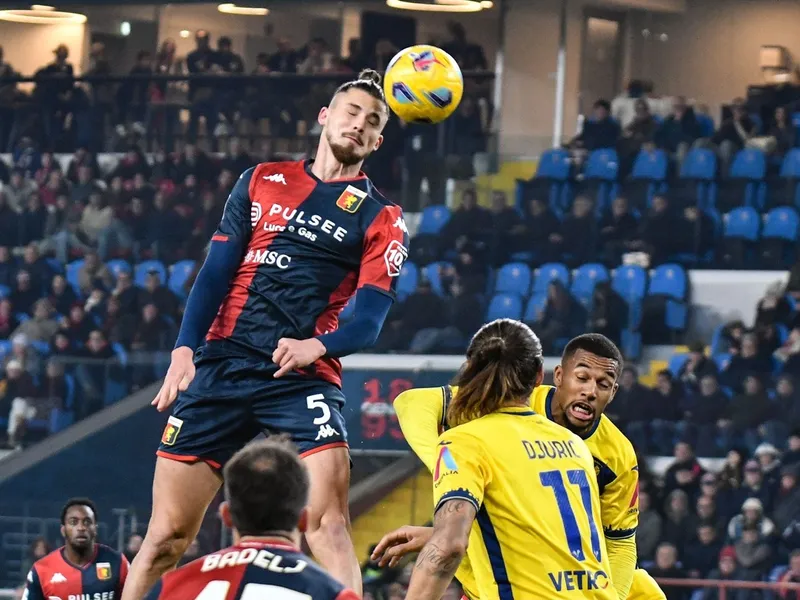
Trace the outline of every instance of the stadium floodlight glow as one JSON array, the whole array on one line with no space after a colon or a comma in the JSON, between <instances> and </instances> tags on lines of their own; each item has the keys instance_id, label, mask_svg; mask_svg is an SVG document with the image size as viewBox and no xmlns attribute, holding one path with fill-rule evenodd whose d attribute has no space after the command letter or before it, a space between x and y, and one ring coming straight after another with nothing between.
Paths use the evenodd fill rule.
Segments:
<instances>
[{"instance_id":1,"label":"stadium floodlight glow","mask_svg":"<svg viewBox=\"0 0 800 600\"><path fill-rule=\"evenodd\" d=\"M427 12L454 13L468 13L479 12L484 9L479 2L471 0L462 0L455 2L424 2L417 0L386 0L386 5L392 8L414 11Z\"/></svg>"},{"instance_id":2,"label":"stadium floodlight glow","mask_svg":"<svg viewBox=\"0 0 800 600\"><path fill-rule=\"evenodd\" d=\"M33 4L32 6L31 4L31 10L40 11L55 11L55 6L37 4Z\"/></svg>"},{"instance_id":3,"label":"stadium floodlight glow","mask_svg":"<svg viewBox=\"0 0 800 600\"><path fill-rule=\"evenodd\" d=\"M191 33L189 30L185 29L184 29L179 32L179 36L184 39L186 39L190 37Z\"/></svg>"},{"instance_id":4,"label":"stadium floodlight glow","mask_svg":"<svg viewBox=\"0 0 800 600\"><path fill-rule=\"evenodd\" d=\"M265 16L269 13L269 9L262 7L258 7L240 6L233 3L225 3L218 5L218 11L225 14L248 16Z\"/></svg>"},{"instance_id":5,"label":"stadium floodlight glow","mask_svg":"<svg viewBox=\"0 0 800 600\"><path fill-rule=\"evenodd\" d=\"M30 9L14 9L0 10L0 21L4 21L27 24L41 24L45 25L56 24L84 24L87 20L86 15L79 13L55 10L53 7L35 5Z\"/></svg>"}]
</instances>

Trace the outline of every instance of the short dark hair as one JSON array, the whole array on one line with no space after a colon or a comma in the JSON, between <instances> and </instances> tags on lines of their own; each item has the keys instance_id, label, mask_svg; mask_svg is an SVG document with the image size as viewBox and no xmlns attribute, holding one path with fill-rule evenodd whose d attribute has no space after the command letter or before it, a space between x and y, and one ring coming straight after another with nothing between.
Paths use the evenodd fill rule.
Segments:
<instances>
[{"instance_id":1,"label":"short dark hair","mask_svg":"<svg viewBox=\"0 0 800 600\"><path fill-rule=\"evenodd\" d=\"M235 454L224 468L225 493L234 527L242 535L263 535L267 533L292 531L296 529L302 512L308 501L309 485L308 474L295 449L286 437L274 436L268 439L252 443Z\"/></svg>"},{"instance_id":2,"label":"short dark hair","mask_svg":"<svg viewBox=\"0 0 800 600\"><path fill-rule=\"evenodd\" d=\"M598 333L586 333L578 336L569 341L562 354L562 365L568 361L577 351L582 350L602 358L613 360L617 363L616 372L618 377L624 365L624 360L622 354L617 346L610 339L603 335Z\"/></svg>"},{"instance_id":3,"label":"short dark hair","mask_svg":"<svg viewBox=\"0 0 800 600\"><path fill-rule=\"evenodd\" d=\"M83 506L89 508L97 519L97 508L93 501L87 497L75 497L70 499L69 499L63 507L61 513L60 521L62 525L66 524L66 515L70 508L77 506Z\"/></svg>"},{"instance_id":4,"label":"short dark hair","mask_svg":"<svg viewBox=\"0 0 800 600\"><path fill-rule=\"evenodd\" d=\"M602 108L609 112L611 111L611 105L609 101L604 99L599 99L594 103L593 107L596 108Z\"/></svg>"},{"instance_id":5,"label":"short dark hair","mask_svg":"<svg viewBox=\"0 0 800 600\"><path fill-rule=\"evenodd\" d=\"M344 83L338 87L334 93L334 97L339 94L354 89L359 89L381 101L388 115L389 110L385 95L381 83L382 77L377 71L370 69L364 69L359 73L358 78Z\"/></svg>"}]
</instances>

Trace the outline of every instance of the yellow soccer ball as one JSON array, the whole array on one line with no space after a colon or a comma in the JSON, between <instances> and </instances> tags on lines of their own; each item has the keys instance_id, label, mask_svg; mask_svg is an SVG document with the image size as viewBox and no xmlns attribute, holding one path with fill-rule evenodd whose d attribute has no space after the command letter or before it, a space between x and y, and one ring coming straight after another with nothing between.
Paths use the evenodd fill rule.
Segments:
<instances>
[{"instance_id":1,"label":"yellow soccer ball","mask_svg":"<svg viewBox=\"0 0 800 600\"><path fill-rule=\"evenodd\" d=\"M434 124L442 121L452 114L462 99L463 93L463 77L459 66L449 54L439 48L428 45L416 45L400 51L389 63L384 79L384 90L387 101L393 112L405 122Z\"/></svg>"}]
</instances>

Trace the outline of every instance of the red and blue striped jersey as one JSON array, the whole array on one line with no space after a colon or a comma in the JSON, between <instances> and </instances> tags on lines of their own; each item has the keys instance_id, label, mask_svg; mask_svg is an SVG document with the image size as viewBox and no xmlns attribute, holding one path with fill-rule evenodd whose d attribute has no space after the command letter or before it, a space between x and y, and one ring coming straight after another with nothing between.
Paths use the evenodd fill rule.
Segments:
<instances>
[{"instance_id":1,"label":"red and blue striped jersey","mask_svg":"<svg viewBox=\"0 0 800 600\"><path fill-rule=\"evenodd\" d=\"M354 179L322 181L311 172L309 161L290 162L263 163L243 175L227 202L220 225L212 240L218 243L234 242L242 247L241 262L206 338L207 348L223 342L226 352L262 357L267 365L280 338L306 339L337 330L339 313L359 288L368 287L393 296L402 265L407 257L408 235L401 208L383 197L364 174ZM314 376L337 385L341 385L341 364L336 358L323 357L309 370Z\"/></svg>"},{"instance_id":2,"label":"red and blue striped jersey","mask_svg":"<svg viewBox=\"0 0 800 600\"><path fill-rule=\"evenodd\" d=\"M95 545L95 556L87 565L80 567L69 562L65 555L63 547L52 552L35 563L28 575L23 600L118 600L121 596L122 591L129 568L128 560L121 554L104 545L99 544Z\"/></svg>"},{"instance_id":3,"label":"red and blue striped jersey","mask_svg":"<svg viewBox=\"0 0 800 600\"><path fill-rule=\"evenodd\" d=\"M219 551L194 561L176 571L164 575L147 596L146 600L232 600L360 600L356 593L345 588L292 545L268 541L248 541Z\"/></svg>"}]
</instances>

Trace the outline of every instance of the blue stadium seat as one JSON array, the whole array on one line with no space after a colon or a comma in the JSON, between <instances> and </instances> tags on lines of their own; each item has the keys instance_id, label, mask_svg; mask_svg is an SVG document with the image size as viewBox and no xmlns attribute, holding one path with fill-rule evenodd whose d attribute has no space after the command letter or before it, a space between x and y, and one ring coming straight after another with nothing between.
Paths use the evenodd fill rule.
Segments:
<instances>
[{"instance_id":1,"label":"blue stadium seat","mask_svg":"<svg viewBox=\"0 0 800 600\"><path fill-rule=\"evenodd\" d=\"M649 296L663 296L667 298L665 316L665 323L669 329L676 331L684 330L688 322L688 309L687 305L688 293L688 278L683 266L676 264L666 264L658 267L652 272L648 292Z\"/></svg>"},{"instance_id":2,"label":"blue stadium seat","mask_svg":"<svg viewBox=\"0 0 800 600\"><path fill-rule=\"evenodd\" d=\"M782 163L780 174L781 178L800 179L800 148L792 148L785 156Z\"/></svg>"},{"instance_id":3,"label":"blue stadium seat","mask_svg":"<svg viewBox=\"0 0 800 600\"><path fill-rule=\"evenodd\" d=\"M403 266L398 280L396 292L399 301L402 301L415 291L417 287L419 278L419 268L412 262L406 261Z\"/></svg>"},{"instance_id":4,"label":"blue stadium seat","mask_svg":"<svg viewBox=\"0 0 800 600\"><path fill-rule=\"evenodd\" d=\"M630 178L622 184L620 194L628 199L632 208L642 212L649 207L655 194L664 192L666 188L665 180L667 179L669 162L666 153L662 150L647 151L643 150L637 155Z\"/></svg>"},{"instance_id":5,"label":"blue stadium seat","mask_svg":"<svg viewBox=\"0 0 800 600\"><path fill-rule=\"evenodd\" d=\"M523 317L524 322L532 324L537 322L539 314L544 311L547 300L547 294L538 294L533 296L528 300Z\"/></svg>"},{"instance_id":6,"label":"blue stadium seat","mask_svg":"<svg viewBox=\"0 0 800 600\"><path fill-rule=\"evenodd\" d=\"M169 278L168 285L169 289L179 297L183 298L187 296L187 292L183 289L195 266L195 260L181 260L171 266L169 270Z\"/></svg>"},{"instance_id":7,"label":"blue stadium seat","mask_svg":"<svg viewBox=\"0 0 800 600\"><path fill-rule=\"evenodd\" d=\"M80 289L78 277L78 273L84 263L84 259L79 259L66 264L66 278L68 282L72 287L76 294L80 295Z\"/></svg>"},{"instance_id":8,"label":"blue stadium seat","mask_svg":"<svg viewBox=\"0 0 800 600\"><path fill-rule=\"evenodd\" d=\"M765 215L762 233L762 238L767 239L779 239L790 242L795 242L798 238L798 229L799 221L797 212L793 208L785 207L779 207L770 211Z\"/></svg>"},{"instance_id":9,"label":"blue stadium seat","mask_svg":"<svg viewBox=\"0 0 800 600\"><path fill-rule=\"evenodd\" d=\"M725 212L739 206L745 206L762 207L766 192L766 186L763 181L766 175L767 163L765 154L759 150L747 147L736 154L731 165L728 178L721 181L717 190L715 205L718 211Z\"/></svg>"},{"instance_id":10,"label":"blue stadium seat","mask_svg":"<svg viewBox=\"0 0 800 600\"><path fill-rule=\"evenodd\" d=\"M487 322L502 318L506 318L518 320L521 319L523 307L521 297L513 294L497 294L491 300L487 309L486 318Z\"/></svg>"},{"instance_id":11,"label":"blue stadium seat","mask_svg":"<svg viewBox=\"0 0 800 600\"><path fill-rule=\"evenodd\" d=\"M640 151L635 160L631 175L634 179L644 179L661 182L666 180L668 172L669 162L666 152L659 149L648 151L644 150Z\"/></svg>"},{"instance_id":12,"label":"blue stadium seat","mask_svg":"<svg viewBox=\"0 0 800 600\"><path fill-rule=\"evenodd\" d=\"M148 272L154 270L159 272L160 280L162 284L166 284L168 280L167 271L162 262L155 260L147 260L136 265L134 272L134 283L138 286L144 286Z\"/></svg>"},{"instance_id":13,"label":"blue stadium seat","mask_svg":"<svg viewBox=\"0 0 800 600\"><path fill-rule=\"evenodd\" d=\"M604 265L597 263L590 263L581 266L573 272L571 292L585 307L590 305L595 286L600 282L604 282L609 280L609 275L608 271Z\"/></svg>"},{"instance_id":14,"label":"blue stadium seat","mask_svg":"<svg viewBox=\"0 0 800 600\"><path fill-rule=\"evenodd\" d=\"M532 295L546 293L549 285L552 281L557 280L561 281L566 287L569 287L570 279L569 269L563 263L545 263L538 268L535 272L535 276L532 291Z\"/></svg>"},{"instance_id":15,"label":"blue stadium seat","mask_svg":"<svg viewBox=\"0 0 800 600\"><path fill-rule=\"evenodd\" d=\"M612 288L625 300L629 303L634 302L640 302L645 296L647 288L647 273L643 267L636 265L623 265L614 270L612 278Z\"/></svg>"},{"instance_id":16,"label":"blue stadium seat","mask_svg":"<svg viewBox=\"0 0 800 600\"><path fill-rule=\"evenodd\" d=\"M602 148L592 151L589 155L583 172L584 178L576 189L576 195L583 195L592 198L595 203L595 210L599 216L609 205L616 190L619 171L619 160L616 150L612 148Z\"/></svg>"},{"instance_id":17,"label":"blue stadium seat","mask_svg":"<svg viewBox=\"0 0 800 600\"><path fill-rule=\"evenodd\" d=\"M569 153L563 149L547 149L541 156L539 160L536 173L534 178L541 179L548 179L563 182L570 178L571 162Z\"/></svg>"},{"instance_id":18,"label":"blue stadium seat","mask_svg":"<svg viewBox=\"0 0 800 600\"><path fill-rule=\"evenodd\" d=\"M120 259L114 259L107 262L106 265L113 275L115 279L119 277L119 274L124 272L130 274L132 271L131 265L126 260Z\"/></svg>"},{"instance_id":19,"label":"blue stadium seat","mask_svg":"<svg viewBox=\"0 0 800 600\"><path fill-rule=\"evenodd\" d=\"M51 349L49 342L45 341L37 340L30 340L30 347L43 357L46 357L50 355Z\"/></svg>"},{"instance_id":20,"label":"blue stadium seat","mask_svg":"<svg viewBox=\"0 0 800 600\"><path fill-rule=\"evenodd\" d=\"M3 285L0 285L0 299L2 299L6 297L11 293L11 289L7 286Z\"/></svg>"},{"instance_id":21,"label":"blue stadium seat","mask_svg":"<svg viewBox=\"0 0 800 600\"><path fill-rule=\"evenodd\" d=\"M424 267L422 271L424 276L430 284L433 292L440 296L446 295L442 282L442 272L447 268L453 267L451 263L444 261L439 261L441 262L432 263Z\"/></svg>"},{"instance_id":22,"label":"blue stadium seat","mask_svg":"<svg viewBox=\"0 0 800 600\"><path fill-rule=\"evenodd\" d=\"M10 340L0 340L0 362L2 362L6 356L10 353L12 348L12 344Z\"/></svg>"},{"instance_id":23,"label":"blue stadium seat","mask_svg":"<svg viewBox=\"0 0 800 600\"><path fill-rule=\"evenodd\" d=\"M681 166L680 175L681 179L688 179L706 181L712 181L716 178L717 162L717 158L713 151L709 149L695 148L688 152Z\"/></svg>"},{"instance_id":24,"label":"blue stadium seat","mask_svg":"<svg viewBox=\"0 0 800 600\"><path fill-rule=\"evenodd\" d=\"M689 356L686 352L672 355L668 363L667 371L668 369L673 376L673 377L677 377L680 371L683 367L689 360Z\"/></svg>"},{"instance_id":25,"label":"blue stadium seat","mask_svg":"<svg viewBox=\"0 0 800 600\"><path fill-rule=\"evenodd\" d=\"M713 359L719 371L724 371L728 366L732 358L731 354L727 353L721 353L713 356Z\"/></svg>"},{"instance_id":26,"label":"blue stadium seat","mask_svg":"<svg viewBox=\"0 0 800 600\"><path fill-rule=\"evenodd\" d=\"M450 210L444 205L432 205L426 207L422 212L417 234L439 234L450 219L451 215Z\"/></svg>"},{"instance_id":27,"label":"blue stadium seat","mask_svg":"<svg viewBox=\"0 0 800 600\"><path fill-rule=\"evenodd\" d=\"M532 277L530 268L525 263L509 263L502 266L497 273L494 288L495 293L507 293L516 294L526 297L531 286L531 279Z\"/></svg>"},{"instance_id":28,"label":"blue stadium seat","mask_svg":"<svg viewBox=\"0 0 800 600\"><path fill-rule=\"evenodd\" d=\"M758 235L761 221L758 214L754 208L750 207L740 207L735 209L723 216L724 226L723 236L729 238L736 238L754 242L758 239Z\"/></svg>"},{"instance_id":29,"label":"blue stadium seat","mask_svg":"<svg viewBox=\"0 0 800 600\"><path fill-rule=\"evenodd\" d=\"M792 148L786 154L781 163L779 177L767 176L768 184L768 196L769 202L767 206L788 205L800 208L800 174L800 148Z\"/></svg>"},{"instance_id":30,"label":"blue stadium seat","mask_svg":"<svg viewBox=\"0 0 800 600\"><path fill-rule=\"evenodd\" d=\"M717 170L717 158L712 150L696 148L689 151L681 166L679 179L670 182L670 198L674 208L681 208L688 205L697 205L703 208L709 208L713 203L715 192L715 182Z\"/></svg>"},{"instance_id":31,"label":"blue stadium seat","mask_svg":"<svg viewBox=\"0 0 800 600\"><path fill-rule=\"evenodd\" d=\"M713 118L708 115L702 114L696 114L696 119L700 127L702 138L709 138L714 136L715 130L715 124Z\"/></svg>"},{"instance_id":32,"label":"blue stadium seat","mask_svg":"<svg viewBox=\"0 0 800 600\"><path fill-rule=\"evenodd\" d=\"M59 274L64 274L64 266L62 262L57 259L51 257L46 259L47 264L54 273Z\"/></svg>"}]
</instances>

